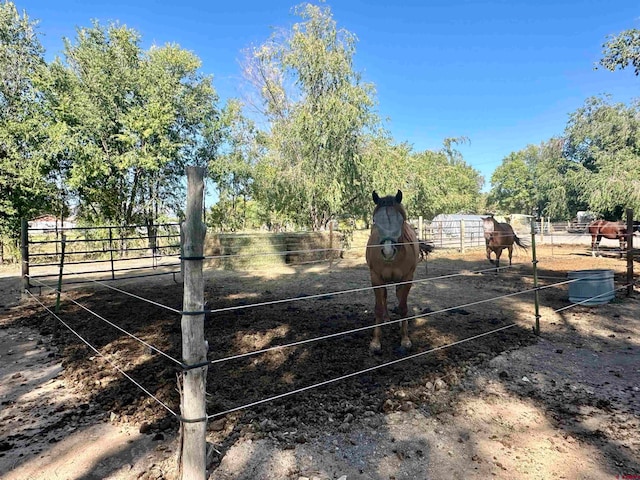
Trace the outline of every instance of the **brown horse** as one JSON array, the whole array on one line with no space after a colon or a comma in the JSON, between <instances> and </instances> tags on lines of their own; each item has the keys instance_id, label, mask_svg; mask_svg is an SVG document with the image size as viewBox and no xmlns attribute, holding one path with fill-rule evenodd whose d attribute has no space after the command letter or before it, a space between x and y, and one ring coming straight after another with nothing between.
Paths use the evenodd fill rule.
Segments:
<instances>
[{"instance_id":1,"label":"brown horse","mask_svg":"<svg viewBox=\"0 0 640 480\"><path fill-rule=\"evenodd\" d=\"M486 218L482 218L486 248L486 252L487 258L491 263L496 265L496 271L498 271L500 257L504 248L508 248L509 265L512 264L513 243L526 250L528 247L515 233L511 225L504 223L500 223L493 218L493 215ZM494 263L490 255L493 251L496 258Z\"/></svg>"},{"instance_id":2,"label":"brown horse","mask_svg":"<svg viewBox=\"0 0 640 480\"><path fill-rule=\"evenodd\" d=\"M599 255L599 245L602 238L613 239L618 239L620 247L620 256L622 256L624 251L626 251L626 244L630 235L627 230L627 226L621 222L616 222L601 220L597 220L592 222L588 225L587 229L592 238L591 246L592 256ZM633 232L640 231L640 222L634 221L633 224Z\"/></svg>"},{"instance_id":3,"label":"brown horse","mask_svg":"<svg viewBox=\"0 0 640 480\"><path fill-rule=\"evenodd\" d=\"M380 342L381 330L380 323L389 321L389 315L387 307L387 290L386 285L390 283L407 282L396 286L396 294L399 302L398 309L402 318L406 317L408 312L407 300L420 252L418 240L414 230L407 221L406 211L401 204L402 193L399 189L395 196L379 197L377 193L373 192L373 200L376 205L373 214L373 225L366 249L366 261L370 269L370 276L375 295L375 319L376 325L370 345L371 352L378 353L381 348ZM411 341L408 334L408 321L404 319L401 323L401 348L406 349L411 349Z\"/></svg>"}]
</instances>

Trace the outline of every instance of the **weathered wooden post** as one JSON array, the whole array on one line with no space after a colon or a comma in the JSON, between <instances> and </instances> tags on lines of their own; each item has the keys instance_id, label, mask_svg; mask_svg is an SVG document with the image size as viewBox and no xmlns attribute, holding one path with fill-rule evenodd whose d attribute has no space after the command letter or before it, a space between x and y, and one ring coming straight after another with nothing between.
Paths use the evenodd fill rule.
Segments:
<instances>
[{"instance_id":1,"label":"weathered wooden post","mask_svg":"<svg viewBox=\"0 0 640 480\"><path fill-rule=\"evenodd\" d=\"M21 221L21 235L20 239L21 257L22 286L24 290L30 290L29 272L29 258L28 235L28 222L24 217Z\"/></svg>"},{"instance_id":2,"label":"weathered wooden post","mask_svg":"<svg viewBox=\"0 0 640 480\"><path fill-rule=\"evenodd\" d=\"M633 209L628 208L626 211L627 235L628 233L627 244L627 272L626 279L627 291L626 295L630 297L633 293L634 283L634 259L633 236L634 231L633 228Z\"/></svg>"},{"instance_id":3,"label":"weathered wooden post","mask_svg":"<svg viewBox=\"0 0 640 480\"><path fill-rule=\"evenodd\" d=\"M333 252L334 244L334 233L333 220L330 220L329 225L329 253L328 251L329 259L329 269L332 269L334 250Z\"/></svg>"},{"instance_id":4,"label":"weathered wooden post","mask_svg":"<svg viewBox=\"0 0 640 480\"><path fill-rule=\"evenodd\" d=\"M184 284L182 326L183 363L187 366L182 375L182 387L181 410L182 418L181 431L182 437L180 457L181 461L180 469L182 480L206 480L206 429L207 421L205 399L207 368L207 344L204 338L204 304L203 249L206 227L202 220L203 210L203 180L205 169L201 167L187 167L188 192L186 214L182 229L184 237L182 253L184 265Z\"/></svg>"},{"instance_id":5,"label":"weathered wooden post","mask_svg":"<svg viewBox=\"0 0 640 480\"><path fill-rule=\"evenodd\" d=\"M110 226L108 227L109 235L109 243L110 259L111 275L113 281L115 279L114 258L113 238L112 231L112 227Z\"/></svg>"},{"instance_id":6,"label":"weathered wooden post","mask_svg":"<svg viewBox=\"0 0 640 480\"><path fill-rule=\"evenodd\" d=\"M418 239L420 240L424 240L423 228L424 228L423 220L423 216L420 215L418 219Z\"/></svg>"},{"instance_id":7,"label":"weathered wooden post","mask_svg":"<svg viewBox=\"0 0 640 480\"><path fill-rule=\"evenodd\" d=\"M535 325L533 329L534 334L540 336L540 325L539 302L539 293L538 280L537 263L538 263L536 251L536 237L535 228L536 224L535 217L534 215L531 219L531 237L532 259L533 274L534 298L535 320Z\"/></svg>"},{"instance_id":8,"label":"weathered wooden post","mask_svg":"<svg viewBox=\"0 0 640 480\"><path fill-rule=\"evenodd\" d=\"M58 280L57 285L57 289L55 311L56 315L60 310L60 301L62 285L64 270L64 265L66 245L66 236L64 231L61 236L61 247L60 260ZM54 328L54 335L56 332L56 328Z\"/></svg>"}]
</instances>

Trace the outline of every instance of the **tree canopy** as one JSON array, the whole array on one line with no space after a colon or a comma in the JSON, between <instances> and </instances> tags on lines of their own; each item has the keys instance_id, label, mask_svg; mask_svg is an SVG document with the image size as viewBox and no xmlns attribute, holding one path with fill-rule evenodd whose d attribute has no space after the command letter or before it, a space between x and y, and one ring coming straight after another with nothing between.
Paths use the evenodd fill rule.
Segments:
<instances>
[{"instance_id":1,"label":"tree canopy","mask_svg":"<svg viewBox=\"0 0 640 480\"><path fill-rule=\"evenodd\" d=\"M333 219L370 219L372 190L385 194L401 189L410 215L431 217L441 213L483 212L486 208L481 174L466 162L458 148L467 138L445 138L440 148L418 151L410 144L392 139L378 113L375 87L355 67L357 35L339 26L328 5L303 3L292 10L297 20L290 29L278 29L261 44L248 50L242 70L253 95L221 106L211 76L203 74L199 57L173 43L144 49L139 32L116 23L79 27L74 39L65 39L62 56L47 64L37 34L36 23L7 0L0 3L0 202L0 233L16 235L20 218L45 213L65 214L72 208L84 221L151 225L165 214L180 214L184 191L184 165L206 165L218 198L208 218L220 231L289 224L314 229L322 229ZM563 135L511 153L492 174L488 205L501 213L536 212L555 220L570 219L580 209L594 210L609 218L619 218L626 207L640 209L640 112L637 105L612 104L607 97L593 97L571 115ZM607 38L599 65L608 69L640 68L640 31L628 30Z\"/></svg>"},{"instance_id":2,"label":"tree canopy","mask_svg":"<svg viewBox=\"0 0 640 480\"><path fill-rule=\"evenodd\" d=\"M374 111L374 85L362 81L361 76L353 67L356 39L352 33L338 27L328 7L304 4L294 8L301 20L290 31L274 33L268 41L251 51L245 67L245 76L255 87L259 96L257 104L267 125L265 154L258 162L253 195L270 209L281 212L299 224L317 229L326 225L329 220L339 212L348 212L352 198L363 194L361 152L367 133L376 129L379 121Z\"/></svg>"},{"instance_id":3,"label":"tree canopy","mask_svg":"<svg viewBox=\"0 0 640 480\"><path fill-rule=\"evenodd\" d=\"M89 28L79 28L75 41L65 40L64 62L58 60L52 65L47 93L54 119L65 132L64 150L69 159L65 165L66 184L79 199L81 216L98 221L108 221L123 225L143 222L152 223L165 208L178 208L185 164L204 164L211 153L211 145L220 141L215 132L204 128L218 120L217 97L210 78L199 74L200 61L194 54L171 44L142 51L138 32L117 24L103 26L96 22Z\"/></svg>"},{"instance_id":4,"label":"tree canopy","mask_svg":"<svg viewBox=\"0 0 640 480\"><path fill-rule=\"evenodd\" d=\"M43 108L41 94L38 88L38 81L46 67L43 49L36 35L36 23L30 20L26 13L20 14L12 2L2 2L0 6L0 98L0 234L16 234L21 218L34 216L42 211L55 207L56 186L51 175L52 167L41 150L46 149L48 141L47 131L41 127L46 123L46 112Z\"/></svg>"},{"instance_id":5,"label":"tree canopy","mask_svg":"<svg viewBox=\"0 0 640 480\"><path fill-rule=\"evenodd\" d=\"M617 68L624 69L630 65L633 67L636 76L640 74L640 30L636 29L629 29L618 34L609 36L603 47L602 57L599 62L600 65L612 71L616 70Z\"/></svg>"}]
</instances>

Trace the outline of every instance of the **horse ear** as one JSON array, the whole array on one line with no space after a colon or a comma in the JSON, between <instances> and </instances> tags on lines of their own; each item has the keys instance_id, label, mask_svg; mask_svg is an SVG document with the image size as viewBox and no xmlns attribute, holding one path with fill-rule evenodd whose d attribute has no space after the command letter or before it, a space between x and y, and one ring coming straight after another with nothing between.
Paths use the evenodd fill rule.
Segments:
<instances>
[{"instance_id":1,"label":"horse ear","mask_svg":"<svg viewBox=\"0 0 640 480\"><path fill-rule=\"evenodd\" d=\"M378 204L380 198L376 191L374 189L372 196L373 200L376 205Z\"/></svg>"},{"instance_id":2,"label":"horse ear","mask_svg":"<svg viewBox=\"0 0 640 480\"><path fill-rule=\"evenodd\" d=\"M396 195L395 198L395 199L397 203L401 203L402 199L402 194L401 190L398 190Z\"/></svg>"}]
</instances>

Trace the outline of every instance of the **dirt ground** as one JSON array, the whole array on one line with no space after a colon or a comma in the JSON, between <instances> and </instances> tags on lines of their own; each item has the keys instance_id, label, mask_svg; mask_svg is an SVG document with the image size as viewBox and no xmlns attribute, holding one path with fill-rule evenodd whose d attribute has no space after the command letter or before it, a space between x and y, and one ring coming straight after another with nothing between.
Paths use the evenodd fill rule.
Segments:
<instances>
[{"instance_id":1,"label":"dirt ground","mask_svg":"<svg viewBox=\"0 0 640 480\"><path fill-rule=\"evenodd\" d=\"M399 350L400 333L396 325L384 327L382 355L369 354L370 330L215 363L208 369L208 414L213 415L366 369L363 374L213 418L208 425L211 479L226 479L550 479L640 478L640 336L638 291L628 299L621 290L610 304L592 307L579 306L557 313L553 311L569 304L566 284L540 290L541 337L532 334L535 311L530 256L521 251L514 256L514 268L499 274L479 271L490 267L481 250L467 252L437 251L419 266L409 300L413 348L409 353ZM175 478L176 419L113 368L105 359L114 362L170 408L179 411L175 364L88 313L84 306L176 359L180 357L180 318L172 312L92 283L64 293L60 317L100 352L92 351L61 325L55 337L52 317L33 299L17 303L20 283L14 271L7 271L0 280L0 471L2 479L165 479ZM315 294L367 287L368 273L362 258L347 258L331 266L317 265L241 272L209 271L206 288L207 307L216 310L297 297L291 302L222 311L206 316L206 335L212 360L372 325L373 295L369 290L306 299ZM617 285L624 284L625 262L613 257L591 258L582 246L550 245L538 248L540 285L550 285L567 280L567 271L598 268L614 269ZM116 282L113 286L180 310L183 290L170 276ZM56 298L43 293L37 299L51 308ZM441 349L436 348L485 333L476 339ZM385 366L391 362L433 349L437 350Z\"/></svg>"}]
</instances>

